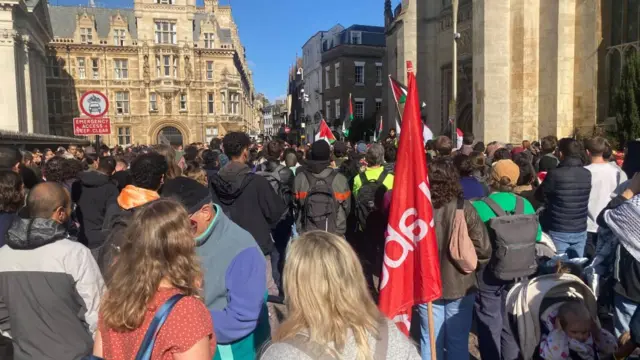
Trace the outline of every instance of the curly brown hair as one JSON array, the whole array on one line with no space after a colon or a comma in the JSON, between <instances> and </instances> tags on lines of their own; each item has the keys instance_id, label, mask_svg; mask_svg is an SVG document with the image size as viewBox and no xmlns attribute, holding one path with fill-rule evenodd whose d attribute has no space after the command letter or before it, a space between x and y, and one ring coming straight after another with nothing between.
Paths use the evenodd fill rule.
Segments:
<instances>
[{"instance_id":1,"label":"curly brown hair","mask_svg":"<svg viewBox=\"0 0 640 360\"><path fill-rule=\"evenodd\" d=\"M17 212L24 204L25 196L24 194L23 183L20 175L10 170L0 170L0 212L11 213Z\"/></svg>"},{"instance_id":2,"label":"curly brown hair","mask_svg":"<svg viewBox=\"0 0 640 360\"><path fill-rule=\"evenodd\" d=\"M434 209L440 208L450 202L462 196L463 192L459 180L459 176L453 161L450 157L438 157L429 164L429 178L431 194L431 199Z\"/></svg>"},{"instance_id":3,"label":"curly brown hair","mask_svg":"<svg viewBox=\"0 0 640 360\"><path fill-rule=\"evenodd\" d=\"M161 199L148 203L137 210L125 232L124 240L118 258L109 270L107 286L108 290L101 303L100 312L106 326L117 331L130 331L136 329L142 325L148 304L156 293L162 280L167 281L186 296L198 295L202 277L196 252L189 217L184 207L175 200Z\"/></svg>"}]
</instances>

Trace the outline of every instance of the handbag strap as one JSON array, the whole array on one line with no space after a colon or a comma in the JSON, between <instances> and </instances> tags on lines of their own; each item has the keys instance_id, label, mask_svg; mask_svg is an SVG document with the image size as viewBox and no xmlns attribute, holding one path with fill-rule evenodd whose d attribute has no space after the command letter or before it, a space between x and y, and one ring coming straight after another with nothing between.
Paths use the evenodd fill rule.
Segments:
<instances>
[{"instance_id":1,"label":"handbag strap","mask_svg":"<svg viewBox=\"0 0 640 360\"><path fill-rule=\"evenodd\" d=\"M169 314L178 301L185 296L182 294L175 294L166 301L156 312L144 337L135 359L136 360L149 360L151 357L157 335L160 329L166 320Z\"/></svg>"}]
</instances>

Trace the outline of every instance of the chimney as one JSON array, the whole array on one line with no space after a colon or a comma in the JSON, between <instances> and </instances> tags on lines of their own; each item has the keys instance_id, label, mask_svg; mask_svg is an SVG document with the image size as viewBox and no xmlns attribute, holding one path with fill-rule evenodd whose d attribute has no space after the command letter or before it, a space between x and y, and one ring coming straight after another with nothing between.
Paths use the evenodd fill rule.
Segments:
<instances>
[{"instance_id":1,"label":"chimney","mask_svg":"<svg viewBox=\"0 0 640 360\"><path fill-rule=\"evenodd\" d=\"M391 0L385 0L384 7L385 26L387 26L391 23L393 19L393 15L391 5Z\"/></svg>"}]
</instances>

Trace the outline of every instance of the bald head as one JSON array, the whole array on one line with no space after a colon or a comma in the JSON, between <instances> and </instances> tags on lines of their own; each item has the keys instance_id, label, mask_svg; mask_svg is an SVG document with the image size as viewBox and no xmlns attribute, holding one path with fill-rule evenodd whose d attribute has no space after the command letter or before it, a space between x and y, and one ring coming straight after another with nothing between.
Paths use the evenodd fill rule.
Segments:
<instances>
[{"instance_id":1,"label":"bald head","mask_svg":"<svg viewBox=\"0 0 640 360\"><path fill-rule=\"evenodd\" d=\"M60 184L52 182L45 182L37 185L30 191L27 199L26 206L28 213L31 218L41 218L50 219L63 223L70 212L70 194Z\"/></svg>"}]
</instances>

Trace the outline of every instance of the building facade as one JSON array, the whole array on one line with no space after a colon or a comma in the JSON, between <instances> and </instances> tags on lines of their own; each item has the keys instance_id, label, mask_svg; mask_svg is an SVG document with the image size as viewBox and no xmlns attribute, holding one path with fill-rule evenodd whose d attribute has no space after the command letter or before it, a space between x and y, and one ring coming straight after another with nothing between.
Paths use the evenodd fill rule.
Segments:
<instances>
[{"instance_id":1,"label":"building facade","mask_svg":"<svg viewBox=\"0 0 640 360\"><path fill-rule=\"evenodd\" d=\"M356 137L367 138L371 136L376 124L384 113L383 87L386 83L383 62L385 54L385 31L384 27L354 25L331 37L326 36L323 43L322 62L322 95L323 108L322 112L329 125L337 129L341 126L349 110L349 100L351 96L353 108L354 121L351 125L353 130L357 131Z\"/></svg>"},{"instance_id":2,"label":"building facade","mask_svg":"<svg viewBox=\"0 0 640 360\"><path fill-rule=\"evenodd\" d=\"M325 37L332 38L337 34L343 31L344 27L339 24L326 31L320 31L313 35L302 47L302 67L303 71L302 76L304 83L305 96L303 105L305 117L305 125L307 130L306 137L313 138L313 129L317 127L322 117L321 111L325 108L322 103L322 93L323 95L322 80L323 69L321 64L322 58L322 48Z\"/></svg>"},{"instance_id":3,"label":"building facade","mask_svg":"<svg viewBox=\"0 0 640 360\"><path fill-rule=\"evenodd\" d=\"M457 100L456 115L458 127L465 132L473 132L477 140L490 141L519 142L524 139L534 140L547 135L568 136L581 129L592 129L597 123L599 105L597 91L602 85L600 81L600 60L605 49L602 45L602 0L566 0L558 1L524 0L460 0L458 16L458 62L453 66L452 0L430 1L403 0L392 12L390 0L385 0L386 62L390 74L406 84L406 61L412 61L415 68L420 96L426 104L427 122L435 135L448 131L449 102L452 97L452 70L457 72ZM397 115L394 108L389 106L385 122L387 128L392 126ZM385 102L394 103L391 92L385 82Z\"/></svg>"},{"instance_id":4,"label":"building facade","mask_svg":"<svg viewBox=\"0 0 640 360\"><path fill-rule=\"evenodd\" d=\"M46 74L47 55L46 51L47 45L52 37L51 25L47 9L46 1L32 0L22 0L4 1L0 0L0 66L3 70L4 85L0 88L0 110L3 115L0 120L0 129L14 132L48 134L49 130L47 111Z\"/></svg>"},{"instance_id":5,"label":"building facade","mask_svg":"<svg viewBox=\"0 0 640 360\"><path fill-rule=\"evenodd\" d=\"M78 101L86 91L95 90L103 92L111 102L107 115L111 120L112 133L102 140L109 145L154 144L165 139L175 145L201 141L207 142L230 131L259 132L261 114L255 105L253 81L231 12L231 7L219 5L217 0L204 0L204 7L196 7L196 0L134 0L132 9L50 6L49 10L52 21L54 38L49 47L49 62L47 84L50 129L53 134L72 135L72 118L80 116Z\"/></svg>"}]
</instances>

